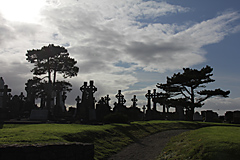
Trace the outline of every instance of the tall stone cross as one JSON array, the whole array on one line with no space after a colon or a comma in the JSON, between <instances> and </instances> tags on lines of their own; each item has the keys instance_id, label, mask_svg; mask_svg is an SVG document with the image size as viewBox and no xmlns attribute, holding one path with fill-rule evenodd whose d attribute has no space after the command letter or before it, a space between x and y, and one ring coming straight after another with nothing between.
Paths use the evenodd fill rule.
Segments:
<instances>
[{"instance_id":1,"label":"tall stone cross","mask_svg":"<svg viewBox=\"0 0 240 160\"><path fill-rule=\"evenodd\" d=\"M94 81L90 81L90 85L87 87L88 96L88 100L90 104L90 108L93 109L94 109L95 99L93 95L97 90L97 89L94 85Z\"/></svg>"},{"instance_id":2,"label":"tall stone cross","mask_svg":"<svg viewBox=\"0 0 240 160\"><path fill-rule=\"evenodd\" d=\"M89 96L92 96L93 98L93 92L94 94L97 90L97 89L94 85L94 81L90 81L90 85L88 87Z\"/></svg>"},{"instance_id":3,"label":"tall stone cross","mask_svg":"<svg viewBox=\"0 0 240 160\"><path fill-rule=\"evenodd\" d=\"M80 105L81 99L78 95L75 100L77 103L76 104L76 108L79 109Z\"/></svg>"},{"instance_id":4,"label":"tall stone cross","mask_svg":"<svg viewBox=\"0 0 240 160\"><path fill-rule=\"evenodd\" d=\"M143 106L142 110L143 108L143 112L145 115L146 108L144 104Z\"/></svg>"},{"instance_id":5,"label":"tall stone cross","mask_svg":"<svg viewBox=\"0 0 240 160\"><path fill-rule=\"evenodd\" d=\"M156 111L156 101L155 100L158 96L157 91L156 93L156 89L153 89L153 94L152 92L151 96L153 103L153 110Z\"/></svg>"},{"instance_id":6,"label":"tall stone cross","mask_svg":"<svg viewBox=\"0 0 240 160\"><path fill-rule=\"evenodd\" d=\"M135 94L134 96L131 100L133 103L132 107L135 108L136 108L137 104L136 102L139 100L135 97L137 96Z\"/></svg>"},{"instance_id":7,"label":"tall stone cross","mask_svg":"<svg viewBox=\"0 0 240 160\"><path fill-rule=\"evenodd\" d=\"M105 96L105 102L109 107L109 102L111 99L110 100L109 95Z\"/></svg>"},{"instance_id":8,"label":"tall stone cross","mask_svg":"<svg viewBox=\"0 0 240 160\"><path fill-rule=\"evenodd\" d=\"M8 88L8 85L4 85L4 88L2 89L0 89L0 93L1 91L3 94L2 98L3 96L2 106L3 108L7 107L8 96L8 92L11 92L11 89Z\"/></svg>"},{"instance_id":9,"label":"tall stone cross","mask_svg":"<svg viewBox=\"0 0 240 160\"><path fill-rule=\"evenodd\" d=\"M118 100L118 104L122 104L122 105L127 101L124 99L124 95L121 94L121 90L118 90L118 94L115 96Z\"/></svg>"},{"instance_id":10,"label":"tall stone cross","mask_svg":"<svg viewBox=\"0 0 240 160\"><path fill-rule=\"evenodd\" d=\"M85 103L88 98L87 87L88 89L87 82L84 82L84 84L81 88L80 86L80 90L82 91L82 103Z\"/></svg>"},{"instance_id":11,"label":"tall stone cross","mask_svg":"<svg viewBox=\"0 0 240 160\"><path fill-rule=\"evenodd\" d=\"M2 89L0 89L0 92L3 92L3 96L6 96L7 98L8 92L11 92L11 89L8 88L8 85L4 85L4 88Z\"/></svg>"},{"instance_id":12,"label":"tall stone cross","mask_svg":"<svg viewBox=\"0 0 240 160\"><path fill-rule=\"evenodd\" d=\"M148 100L147 105L147 110L150 111L151 109L151 90L148 90L148 92L145 96L147 99Z\"/></svg>"}]
</instances>

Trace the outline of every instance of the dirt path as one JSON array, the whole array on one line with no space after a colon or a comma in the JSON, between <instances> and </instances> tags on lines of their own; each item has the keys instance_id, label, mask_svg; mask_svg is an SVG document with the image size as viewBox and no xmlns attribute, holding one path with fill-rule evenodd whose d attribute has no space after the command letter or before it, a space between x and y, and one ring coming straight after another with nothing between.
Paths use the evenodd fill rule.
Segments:
<instances>
[{"instance_id":1,"label":"dirt path","mask_svg":"<svg viewBox=\"0 0 240 160\"><path fill-rule=\"evenodd\" d=\"M161 151L162 151L166 144L170 139L170 138L188 130L171 130L167 131L164 131L147 137L138 143L134 143L123 149L123 150L116 154L110 157L108 160L152 160L156 159L156 157L160 155Z\"/></svg>"}]
</instances>

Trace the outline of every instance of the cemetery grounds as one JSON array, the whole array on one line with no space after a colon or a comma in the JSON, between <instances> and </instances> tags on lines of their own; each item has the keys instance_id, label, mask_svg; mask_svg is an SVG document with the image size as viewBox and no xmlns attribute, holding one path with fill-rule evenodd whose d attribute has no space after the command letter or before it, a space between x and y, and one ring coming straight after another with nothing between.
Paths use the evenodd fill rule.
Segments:
<instances>
[{"instance_id":1,"label":"cemetery grounds","mask_svg":"<svg viewBox=\"0 0 240 160\"><path fill-rule=\"evenodd\" d=\"M159 160L166 159L222 159L234 159L240 156L239 149L240 151L240 130L239 125L226 124L220 123L189 122L187 121L142 121L140 122L132 122L128 124L117 124L95 125L69 124L5 124L3 128L0 131L0 145L8 145L41 144L64 143L78 142L93 143L95 152L94 158L97 160L105 159L118 152L131 143L138 142L143 138L152 134L167 130L184 129L191 129L191 130L173 138L158 158Z\"/></svg>"}]
</instances>

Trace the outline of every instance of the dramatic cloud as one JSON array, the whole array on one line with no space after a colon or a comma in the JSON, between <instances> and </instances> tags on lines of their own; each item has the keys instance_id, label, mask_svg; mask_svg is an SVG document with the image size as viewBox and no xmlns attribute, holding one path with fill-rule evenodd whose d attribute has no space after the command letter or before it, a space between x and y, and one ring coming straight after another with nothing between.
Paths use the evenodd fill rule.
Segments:
<instances>
[{"instance_id":1,"label":"dramatic cloud","mask_svg":"<svg viewBox=\"0 0 240 160\"><path fill-rule=\"evenodd\" d=\"M143 94L151 85L139 88L134 91L129 91L130 87L147 79L148 78L138 79L138 71L163 73L170 70L172 71L198 64L204 62L206 51L202 48L207 45L220 42L226 36L239 30L239 25L233 23L240 18L239 13L233 11L225 12L205 21L191 25L187 21L184 25L172 24L164 24L158 19L162 17L189 12L194 12L188 8L163 2L136 0L123 0L119 1L105 0L98 1L94 0L48 0L43 8L38 16L38 21L31 23L10 21L0 15L0 63L2 67L1 75L11 88L18 88L14 94L20 93L20 88L24 89L24 81L32 77L30 71L33 66L25 60L25 55L28 49L39 49L43 46L51 43L64 46L68 49L70 56L77 60L80 69L79 76L68 81L73 83L74 90L69 96L71 100L67 100L69 104L74 104L74 97L80 93L79 88L83 83L83 81L95 80L96 85L99 89L97 95L99 97L109 94L115 95L118 89L126 90L126 94L130 97L130 93Z\"/></svg>"},{"instance_id":2,"label":"dramatic cloud","mask_svg":"<svg viewBox=\"0 0 240 160\"><path fill-rule=\"evenodd\" d=\"M69 49L75 55L84 60L84 66L88 61L93 66L90 68L98 68L101 66L104 72L105 68L114 67L115 63L121 61L129 63L135 63L134 68L138 67L144 70L149 71L165 72L167 70L173 70L201 63L205 61L204 55L206 51L202 50L203 46L218 42L231 32L235 31L238 26L231 26L232 22L239 18L239 14L235 12L227 12L212 19L190 26L179 26L175 24L161 24L160 22L150 23L145 22L150 19L154 20L154 18L170 14L186 12L190 9L168 4L165 2L158 2L150 1L146 2L133 0L135 1L122 1L114 3L107 1L86 1L79 1L70 3L62 1L58 7L48 9L44 12L46 16L46 22L51 23L57 31L57 35L70 44ZM97 56L99 61L93 64L92 62ZM102 65L107 64L106 67Z\"/></svg>"}]
</instances>

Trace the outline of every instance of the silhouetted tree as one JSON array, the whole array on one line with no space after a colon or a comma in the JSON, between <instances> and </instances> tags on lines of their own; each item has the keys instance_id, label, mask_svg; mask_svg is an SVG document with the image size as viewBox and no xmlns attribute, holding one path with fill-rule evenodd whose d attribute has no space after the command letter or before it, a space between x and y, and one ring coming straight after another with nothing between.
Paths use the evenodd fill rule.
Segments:
<instances>
[{"instance_id":1,"label":"silhouetted tree","mask_svg":"<svg viewBox=\"0 0 240 160\"><path fill-rule=\"evenodd\" d=\"M43 89L42 86L43 81L42 83L41 80L41 79L37 77L33 77L33 79L29 79L27 82L27 83L24 84L26 85L25 90L26 90L28 94L34 94L34 96L39 97L39 96Z\"/></svg>"},{"instance_id":2,"label":"silhouetted tree","mask_svg":"<svg viewBox=\"0 0 240 160\"><path fill-rule=\"evenodd\" d=\"M210 90L197 90L200 88L206 88L205 84L207 84L216 81L211 78L213 69L209 66L205 66L207 67L204 67L200 70L187 68L183 68L183 73L178 72L180 73L175 74L171 77L167 77L167 83L163 84L157 84L158 88L162 89L171 95L171 97L178 97L169 101L175 104L181 101L181 105L185 105L189 119L192 120L194 112L195 107L202 107L204 101L209 98L215 96L229 97L228 96L230 92L231 91L224 91L220 89Z\"/></svg>"},{"instance_id":3,"label":"silhouetted tree","mask_svg":"<svg viewBox=\"0 0 240 160\"><path fill-rule=\"evenodd\" d=\"M34 78L29 80L26 84L26 90L30 87L34 88L36 98L39 98L46 94L47 98L47 105L48 109L50 104L52 94L50 94L54 91L70 91L71 89L71 85L69 82L63 81L57 81L57 73L62 75L64 79L65 78L77 76L79 69L76 65L77 61L76 61L72 58L69 57L69 54L67 50L63 47L57 46L52 45L54 44L49 44L48 46L44 46L40 49L34 50L36 49L30 50L28 50L26 56L28 57L25 59L29 62L34 64L34 68L31 71L35 76ZM40 78L36 76L42 76Z\"/></svg>"},{"instance_id":4,"label":"silhouetted tree","mask_svg":"<svg viewBox=\"0 0 240 160\"><path fill-rule=\"evenodd\" d=\"M49 46L45 46L40 49L34 50L28 50L26 55L27 57L27 61L31 63L34 63L34 68L30 71L35 75L43 75L47 74L48 79L48 83L53 83L53 85L54 85L56 81L57 73L62 74L64 78L73 77L73 76L77 76L79 69L76 65L77 61L76 61L72 58L69 57L69 54L67 50L63 47L57 46L52 45L54 44L49 44ZM52 80L53 77L53 82Z\"/></svg>"},{"instance_id":5,"label":"silhouetted tree","mask_svg":"<svg viewBox=\"0 0 240 160\"><path fill-rule=\"evenodd\" d=\"M34 93L36 98L41 98L42 94L45 94L45 87L48 82L37 77L33 77L33 79L29 79L25 85L26 85L25 89L28 93L30 89L30 93L28 94L31 94ZM72 86L69 82L63 81L56 81L55 84L57 86L62 89L59 90L61 91L66 92L68 92L72 90L71 88ZM31 91L35 91L33 92L31 93Z\"/></svg>"}]
</instances>

